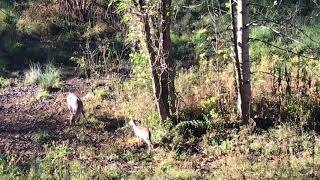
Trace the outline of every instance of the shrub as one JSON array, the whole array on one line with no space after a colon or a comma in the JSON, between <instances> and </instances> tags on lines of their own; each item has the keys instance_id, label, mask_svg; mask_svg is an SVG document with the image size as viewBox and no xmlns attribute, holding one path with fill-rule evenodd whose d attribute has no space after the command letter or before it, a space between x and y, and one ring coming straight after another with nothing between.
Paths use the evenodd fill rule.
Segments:
<instances>
[{"instance_id":1,"label":"shrub","mask_svg":"<svg viewBox=\"0 0 320 180\"><path fill-rule=\"evenodd\" d=\"M288 120L296 123L302 125L307 125L307 127L313 128L314 123L317 123L318 120L320 115L320 109L318 100L316 99L311 98L307 97L300 97L296 99L293 98L289 100L286 108L288 119Z\"/></svg>"},{"instance_id":2,"label":"shrub","mask_svg":"<svg viewBox=\"0 0 320 180\"><path fill-rule=\"evenodd\" d=\"M55 27L53 23L54 16L53 18L52 13L55 13L53 6L48 5L45 3L33 3L29 8L24 11L17 21L16 25L19 31L20 31L27 34L34 34L45 35L50 33L54 31Z\"/></svg>"},{"instance_id":3,"label":"shrub","mask_svg":"<svg viewBox=\"0 0 320 180\"><path fill-rule=\"evenodd\" d=\"M168 120L166 121L164 121L161 125L155 126L157 125L153 125L152 134L152 139L153 143L163 143L170 142L172 138L173 134L174 135L172 131L171 130L173 126L172 121Z\"/></svg>"},{"instance_id":4,"label":"shrub","mask_svg":"<svg viewBox=\"0 0 320 180\"><path fill-rule=\"evenodd\" d=\"M203 117L199 119L193 120L189 120L180 122L176 127L179 130L183 132L184 131L189 130L187 129L194 131L205 131L211 129L213 125L211 121L205 115L204 114Z\"/></svg>"},{"instance_id":5,"label":"shrub","mask_svg":"<svg viewBox=\"0 0 320 180\"><path fill-rule=\"evenodd\" d=\"M39 64L31 64L28 71L25 72L25 79L24 81L25 83L30 85L31 84L35 84L39 82L40 77L42 73L41 68Z\"/></svg>"}]
</instances>

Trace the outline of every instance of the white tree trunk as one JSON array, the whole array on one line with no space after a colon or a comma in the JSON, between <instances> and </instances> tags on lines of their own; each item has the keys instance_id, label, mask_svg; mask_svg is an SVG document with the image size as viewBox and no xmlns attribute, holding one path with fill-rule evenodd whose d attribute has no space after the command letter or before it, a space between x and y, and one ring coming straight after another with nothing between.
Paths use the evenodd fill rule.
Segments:
<instances>
[{"instance_id":1,"label":"white tree trunk","mask_svg":"<svg viewBox=\"0 0 320 180\"><path fill-rule=\"evenodd\" d=\"M240 74L237 74L238 78L242 81L239 89L238 94L238 106L240 109L239 113L244 123L247 123L250 117L250 108L251 94L250 75L250 71L249 48L249 11L249 0L238 0L237 9L237 49L239 61L240 69Z\"/></svg>"}]
</instances>

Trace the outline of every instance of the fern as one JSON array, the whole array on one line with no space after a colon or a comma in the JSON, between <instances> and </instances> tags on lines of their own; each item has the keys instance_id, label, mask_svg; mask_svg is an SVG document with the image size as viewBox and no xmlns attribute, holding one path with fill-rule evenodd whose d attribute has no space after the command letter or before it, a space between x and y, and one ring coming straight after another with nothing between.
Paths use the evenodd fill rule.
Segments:
<instances>
[{"instance_id":1,"label":"fern","mask_svg":"<svg viewBox=\"0 0 320 180\"><path fill-rule=\"evenodd\" d=\"M213 126L212 122L210 121L206 115L203 115L203 119L199 120L199 119L187 121L180 122L176 127L176 129L181 130L191 129L194 130L208 130L212 128Z\"/></svg>"}]
</instances>

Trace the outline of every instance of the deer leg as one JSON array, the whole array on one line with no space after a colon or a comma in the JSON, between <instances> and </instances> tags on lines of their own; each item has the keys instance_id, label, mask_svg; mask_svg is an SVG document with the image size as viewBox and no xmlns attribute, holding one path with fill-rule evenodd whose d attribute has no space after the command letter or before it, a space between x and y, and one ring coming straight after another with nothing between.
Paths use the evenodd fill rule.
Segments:
<instances>
[{"instance_id":1,"label":"deer leg","mask_svg":"<svg viewBox=\"0 0 320 180\"><path fill-rule=\"evenodd\" d=\"M69 124L72 125L72 122L74 118L74 114L72 113L69 119Z\"/></svg>"},{"instance_id":2,"label":"deer leg","mask_svg":"<svg viewBox=\"0 0 320 180\"><path fill-rule=\"evenodd\" d=\"M146 142L148 146L148 151L150 152L152 149L152 145L150 140L146 140Z\"/></svg>"},{"instance_id":3,"label":"deer leg","mask_svg":"<svg viewBox=\"0 0 320 180\"><path fill-rule=\"evenodd\" d=\"M71 125L73 124L71 123L75 123L77 116L77 112L75 112L71 110L70 124Z\"/></svg>"},{"instance_id":4,"label":"deer leg","mask_svg":"<svg viewBox=\"0 0 320 180\"><path fill-rule=\"evenodd\" d=\"M150 154L151 150L152 150L151 145L148 145L148 151Z\"/></svg>"},{"instance_id":5,"label":"deer leg","mask_svg":"<svg viewBox=\"0 0 320 180\"><path fill-rule=\"evenodd\" d=\"M82 111L81 111L84 118L86 118L84 111L83 109Z\"/></svg>"},{"instance_id":6,"label":"deer leg","mask_svg":"<svg viewBox=\"0 0 320 180\"><path fill-rule=\"evenodd\" d=\"M77 114L76 119L77 124L81 123L80 122L80 114Z\"/></svg>"},{"instance_id":7,"label":"deer leg","mask_svg":"<svg viewBox=\"0 0 320 180\"><path fill-rule=\"evenodd\" d=\"M142 142L141 143L141 138L138 137L138 146L141 146Z\"/></svg>"},{"instance_id":8,"label":"deer leg","mask_svg":"<svg viewBox=\"0 0 320 180\"><path fill-rule=\"evenodd\" d=\"M80 123L80 119L82 111L81 109L78 109L76 113L76 120L78 124Z\"/></svg>"}]
</instances>

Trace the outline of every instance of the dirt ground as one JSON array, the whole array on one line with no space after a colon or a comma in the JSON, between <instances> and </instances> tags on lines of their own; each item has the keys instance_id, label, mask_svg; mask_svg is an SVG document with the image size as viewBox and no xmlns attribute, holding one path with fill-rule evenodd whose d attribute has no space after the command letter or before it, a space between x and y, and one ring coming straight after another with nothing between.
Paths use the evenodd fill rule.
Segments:
<instances>
[{"instance_id":1,"label":"dirt ground","mask_svg":"<svg viewBox=\"0 0 320 180\"><path fill-rule=\"evenodd\" d=\"M0 89L0 154L14 154L18 156L19 162L23 163L27 163L43 155L44 150L43 144L34 141L33 136L38 133L44 132L48 133L51 141L62 141L69 140L71 147L74 147L74 152L78 146L88 145L88 142L92 147L99 148L105 144L112 143L113 139L124 135L120 127L124 124L119 124L119 130L116 126L111 133L110 129L93 128L90 124L74 125L69 125L68 120L70 115L66 105L66 96L67 92L74 92L82 97L87 93L88 88L84 80L74 77L70 77L63 81L63 89L56 92L50 93L50 97L47 99L35 99L39 89L36 85L23 85L22 80L15 82L11 87ZM76 136L79 126L86 129L86 140L84 141L79 140ZM75 72L69 71L70 75ZM117 130L117 134L113 132Z\"/></svg>"}]
</instances>

